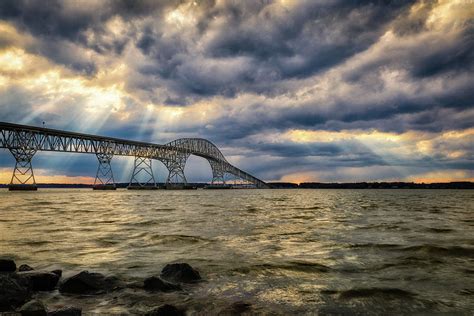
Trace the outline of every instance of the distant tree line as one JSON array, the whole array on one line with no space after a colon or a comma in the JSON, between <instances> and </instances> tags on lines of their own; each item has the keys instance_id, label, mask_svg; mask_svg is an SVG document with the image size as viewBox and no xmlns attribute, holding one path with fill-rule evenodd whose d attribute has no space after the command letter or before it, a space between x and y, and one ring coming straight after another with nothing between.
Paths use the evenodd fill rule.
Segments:
<instances>
[{"instance_id":1,"label":"distant tree line","mask_svg":"<svg viewBox=\"0 0 474 316\"><path fill-rule=\"evenodd\" d=\"M298 188L303 189L474 189L474 182L459 182L437 183L425 183L403 182L367 182L345 183L330 183L310 182L306 182L298 184L289 182L272 182L268 184L273 188L278 189Z\"/></svg>"},{"instance_id":2,"label":"distant tree line","mask_svg":"<svg viewBox=\"0 0 474 316\"><path fill-rule=\"evenodd\" d=\"M309 182L300 183L300 184L288 182L269 182L270 187L273 189L474 189L474 182L458 182L436 183L425 183L403 182L367 182L345 183L331 183ZM38 184L38 187L49 188L92 188L93 184L67 184L45 183L43 184ZM208 183L189 183L187 184L199 188L205 187ZM116 183L117 188L126 188L129 183ZM5 188L9 186L6 184L0 184L0 188ZM164 186L164 183L157 183L157 186Z\"/></svg>"}]
</instances>

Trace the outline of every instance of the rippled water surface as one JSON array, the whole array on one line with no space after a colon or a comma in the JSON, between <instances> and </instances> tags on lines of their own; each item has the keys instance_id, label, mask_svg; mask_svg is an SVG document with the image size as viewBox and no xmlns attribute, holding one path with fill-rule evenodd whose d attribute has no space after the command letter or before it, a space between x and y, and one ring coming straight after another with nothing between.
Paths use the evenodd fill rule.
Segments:
<instances>
[{"instance_id":1,"label":"rippled water surface","mask_svg":"<svg viewBox=\"0 0 474 316\"><path fill-rule=\"evenodd\" d=\"M165 302L184 307L188 314L215 314L235 302L243 301L252 305L251 314L404 314L440 312L470 314L474 309L474 191L458 190L220 190L172 191L127 191L103 192L75 189L63 190L43 189L37 192L10 192L0 189L0 256L13 256L18 264L26 263L39 269L63 268L64 277L85 269L119 277L128 282L140 281L151 275L158 275L165 264L173 262L187 262L200 271L205 281L185 287L184 291L176 293L149 293L131 288L96 297L63 297L56 292L38 294L49 308L69 304L83 307L83 312L139 314Z\"/></svg>"}]
</instances>

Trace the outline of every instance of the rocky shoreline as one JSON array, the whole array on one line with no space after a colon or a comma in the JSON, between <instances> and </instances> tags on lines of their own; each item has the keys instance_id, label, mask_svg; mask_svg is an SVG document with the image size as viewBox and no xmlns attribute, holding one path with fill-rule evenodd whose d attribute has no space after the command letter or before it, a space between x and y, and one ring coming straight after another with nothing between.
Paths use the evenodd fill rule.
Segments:
<instances>
[{"instance_id":1,"label":"rocky shoreline","mask_svg":"<svg viewBox=\"0 0 474 316\"><path fill-rule=\"evenodd\" d=\"M76 316L82 314L82 308L75 306L64 306L59 309L50 309L34 296L38 293L44 291L58 291L61 295L86 296L98 296L102 294L109 293L127 288L131 288L148 292L167 292L182 291L182 285L202 282L201 274L187 263L173 263L165 265L158 277L154 275L146 278L141 282L128 283L113 276L108 276L95 272L83 271L67 278L62 278L62 270L56 270L52 271L36 270L29 265L23 264L18 267L12 259L0 259L0 315L48 316ZM186 308L167 304L154 307L143 315L186 315ZM242 303L230 308L233 312L246 311L250 305ZM223 310L223 314L230 314Z\"/></svg>"}]
</instances>

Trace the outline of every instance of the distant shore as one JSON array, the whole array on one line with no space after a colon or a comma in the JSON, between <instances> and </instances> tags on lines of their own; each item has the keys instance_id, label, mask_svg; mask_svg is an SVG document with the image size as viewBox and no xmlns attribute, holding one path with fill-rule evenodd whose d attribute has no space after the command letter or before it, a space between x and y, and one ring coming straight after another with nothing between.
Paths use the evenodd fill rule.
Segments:
<instances>
[{"instance_id":1,"label":"distant shore","mask_svg":"<svg viewBox=\"0 0 474 316\"><path fill-rule=\"evenodd\" d=\"M286 182L268 182L268 183L272 189L474 189L474 182L462 181L457 182L431 183L398 182L365 182L343 183L331 183L309 182L298 183ZM40 183L36 185L40 188L92 188L93 184L72 184L50 183ZM203 188L209 183L189 183L189 185L199 188ZM127 188L128 183L116 183L117 188ZM0 188L7 188L9 184L0 184ZM166 185L163 183L156 183L160 187Z\"/></svg>"}]
</instances>

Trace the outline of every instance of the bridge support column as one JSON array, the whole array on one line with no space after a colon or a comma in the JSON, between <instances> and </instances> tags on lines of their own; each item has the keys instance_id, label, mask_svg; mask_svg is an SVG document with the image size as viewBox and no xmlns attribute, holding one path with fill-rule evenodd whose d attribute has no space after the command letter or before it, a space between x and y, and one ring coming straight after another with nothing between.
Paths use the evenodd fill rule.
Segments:
<instances>
[{"instance_id":1,"label":"bridge support column","mask_svg":"<svg viewBox=\"0 0 474 316\"><path fill-rule=\"evenodd\" d=\"M113 157L113 153L97 153L96 155L98 159L99 164L94 184L93 189L96 190L115 190L116 186L114 180L113 174L110 162Z\"/></svg>"},{"instance_id":2,"label":"bridge support column","mask_svg":"<svg viewBox=\"0 0 474 316\"><path fill-rule=\"evenodd\" d=\"M129 190L134 189L157 189L156 182L153 174L152 165L152 161L150 158L140 157L136 156L135 158L134 167L128 188Z\"/></svg>"},{"instance_id":3,"label":"bridge support column","mask_svg":"<svg viewBox=\"0 0 474 316\"><path fill-rule=\"evenodd\" d=\"M183 188L187 187L187 180L185 176L184 171L185 165L187 160L190 155L181 153L176 153L171 157L163 161L169 172L166 182L166 188L170 189L175 188Z\"/></svg>"},{"instance_id":4,"label":"bridge support column","mask_svg":"<svg viewBox=\"0 0 474 316\"><path fill-rule=\"evenodd\" d=\"M212 171L213 178L212 179L211 184L214 185L226 185L225 180L224 175L225 177L225 171L224 166L222 163L212 160L208 160L210 164Z\"/></svg>"},{"instance_id":5,"label":"bridge support column","mask_svg":"<svg viewBox=\"0 0 474 316\"><path fill-rule=\"evenodd\" d=\"M31 161L37 150L24 147L26 148L13 148L9 150L15 158L16 161L15 166L9 187L9 191L22 190L37 190L37 187L31 162Z\"/></svg>"}]
</instances>

